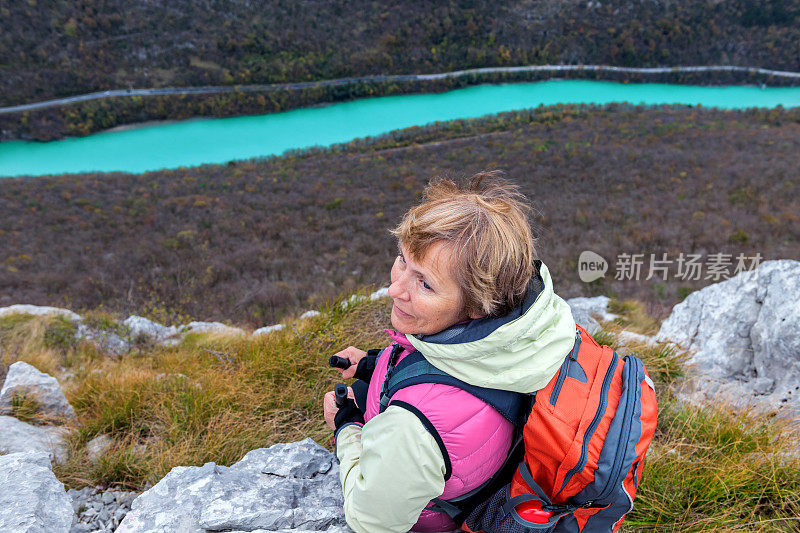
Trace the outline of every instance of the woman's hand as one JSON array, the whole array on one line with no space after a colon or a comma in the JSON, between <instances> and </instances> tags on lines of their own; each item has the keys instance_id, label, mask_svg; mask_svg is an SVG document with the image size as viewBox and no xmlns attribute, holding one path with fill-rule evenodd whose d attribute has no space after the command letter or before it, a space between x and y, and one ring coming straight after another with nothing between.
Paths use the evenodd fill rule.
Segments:
<instances>
[{"instance_id":1,"label":"woman's hand","mask_svg":"<svg viewBox=\"0 0 800 533\"><path fill-rule=\"evenodd\" d=\"M336 404L336 400L334 391L330 391L324 395L323 403L324 419L327 424L332 430L336 430L335 422L334 420L339 408ZM354 398L352 389L348 387L348 398Z\"/></svg>"},{"instance_id":2,"label":"woman's hand","mask_svg":"<svg viewBox=\"0 0 800 533\"><path fill-rule=\"evenodd\" d=\"M355 374L359 361L366 356L367 352L358 349L352 346L351 346L333 355L346 359L347 359L351 362L351 366L346 369L339 369L342 373L342 379L351 379Z\"/></svg>"}]
</instances>

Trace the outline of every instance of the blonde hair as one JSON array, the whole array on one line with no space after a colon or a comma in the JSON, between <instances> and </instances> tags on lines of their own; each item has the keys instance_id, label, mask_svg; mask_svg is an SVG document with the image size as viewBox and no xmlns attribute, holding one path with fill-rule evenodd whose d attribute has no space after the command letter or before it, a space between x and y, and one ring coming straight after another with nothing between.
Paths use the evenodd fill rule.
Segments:
<instances>
[{"instance_id":1,"label":"blonde hair","mask_svg":"<svg viewBox=\"0 0 800 533\"><path fill-rule=\"evenodd\" d=\"M422 259L433 244L443 242L450 250L454 265L455 278L462 292L465 311L471 315L501 316L520 304L525 296L528 284L535 273L536 248L528 217L531 208L527 200L516 185L503 179L500 171L477 173L462 184L446 178L434 178L426 188L422 203L410 209L392 232L415 260Z\"/></svg>"}]
</instances>

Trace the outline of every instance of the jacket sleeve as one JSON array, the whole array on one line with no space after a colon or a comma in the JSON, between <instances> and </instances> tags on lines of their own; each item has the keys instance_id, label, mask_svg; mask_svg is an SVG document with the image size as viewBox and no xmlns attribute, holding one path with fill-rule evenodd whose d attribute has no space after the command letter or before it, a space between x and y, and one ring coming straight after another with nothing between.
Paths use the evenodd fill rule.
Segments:
<instances>
[{"instance_id":1,"label":"jacket sleeve","mask_svg":"<svg viewBox=\"0 0 800 533\"><path fill-rule=\"evenodd\" d=\"M341 428L336 439L336 452L340 462L340 477L343 488L345 517L349 526L357 533L405 533L416 523L422 510L430 500L441 495L444 489L445 462L438 444L416 416L402 407L389 406L385 412L376 416L363 426L351 425Z\"/></svg>"}]
</instances>

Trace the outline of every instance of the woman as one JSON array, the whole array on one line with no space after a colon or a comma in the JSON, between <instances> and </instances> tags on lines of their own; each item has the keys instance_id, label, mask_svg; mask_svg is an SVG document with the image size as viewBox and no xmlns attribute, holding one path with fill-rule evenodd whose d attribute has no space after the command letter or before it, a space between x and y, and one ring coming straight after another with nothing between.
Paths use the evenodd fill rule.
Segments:
<instances>
[{"instance_id":1,"label":"woman","mask_svg":"<svg viewBox=\"0 0 800 533\"><path fill-rule=\"evenodd\" d=\"M335 430L336 450L340 461L346 521L357 532L451 531L458 528L447 515L431 508L433 498L451 499L479 487L500 468L509 450L515 425L479 398L451 385L423 383L401 389L381 405L383 382L397 364L416 350L437 368L471 385L530 394L546 386L573 345L576 327L569 306L554 292L548 269L537 259L527 214L530 208L516 187L492 172L474 175L465 187L448 180L435 180L427 187L423 203L410 209L394 232L400 249L391 271L389 295L393 300L391 346L375 354L350 347L336 354L354 363L342 377L357 377L369 383L366 398L337 410L333 393L324 396L325 421Z\"/></svg>"}]
</instances>

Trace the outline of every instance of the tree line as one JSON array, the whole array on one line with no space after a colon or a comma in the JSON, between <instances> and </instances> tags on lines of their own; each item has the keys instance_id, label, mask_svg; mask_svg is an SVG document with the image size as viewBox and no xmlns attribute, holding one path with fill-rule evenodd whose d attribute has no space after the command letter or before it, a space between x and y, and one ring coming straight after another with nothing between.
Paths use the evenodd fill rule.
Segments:
<instances>
[{"instance_id":1,"label":"tree line","mask_svg":"<svg viewBox=\"0 0 800 533\"><path fill-rule=\"evenodd\" d=\"M284 0L264 4L216 0L143 3L89 0L45 2L29 0L5 4L0 10L0 105L10 105L111 89L182 86L289 83L378 74L430 73L471 68L536 64L610 64L624 66L697 65L724 64L800 71L800 0L649 2L608 1L568 3L552 0L531 3L452 0L445 2L400 0L392 4L369 0L324 2L310 5ZM179 98L115 99L109 105L75 105L58 112L47 110L5 117L0 121L1 139L26 138L47 139L84 134L116 125L145 120L260 113L363 96L447 89L459 84L503 81L507 78L490 76L450 83L355 86L281 94ZM699 83L745 83L754 81L742 76L671 77L669 81ZM774 84L790 82L777 80L757 80Z\"/></svg>"}]
</instances>

